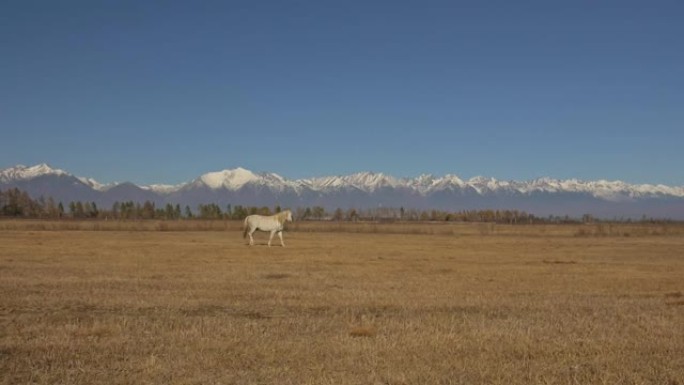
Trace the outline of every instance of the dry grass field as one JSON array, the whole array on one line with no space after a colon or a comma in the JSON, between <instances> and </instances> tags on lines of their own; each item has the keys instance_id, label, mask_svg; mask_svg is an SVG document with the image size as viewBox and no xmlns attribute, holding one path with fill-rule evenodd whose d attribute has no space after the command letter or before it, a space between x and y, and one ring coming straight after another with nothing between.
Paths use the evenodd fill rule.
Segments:
<instances>
[{"instance_id":1,"label":"dry grass field","mask_svg":"<svg viewBox=\"0 0 684 385\"><path fill-rule=\"evenodd\" d=\"M434 224L388 227L349 224L317 231L315 225L298 224L285 234L286 248L264 246L267 234L257 234L258 247L247 247L236 224L211 225L201 231L181 231L172 224L162 225L70 224L0 222L0 384L655 384L684 385L684 239L680 228L632 227L613 228L548 226L510 227L479 224L446 226Z\"/></svg>"}]
</instances>

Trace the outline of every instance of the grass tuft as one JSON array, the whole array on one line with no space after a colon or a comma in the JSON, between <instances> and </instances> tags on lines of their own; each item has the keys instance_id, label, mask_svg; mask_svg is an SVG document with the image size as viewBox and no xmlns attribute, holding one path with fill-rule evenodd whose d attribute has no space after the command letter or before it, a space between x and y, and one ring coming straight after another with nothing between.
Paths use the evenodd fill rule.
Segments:
<instances>
[{"instance_id":1,"label":"grass tuft","mask_svg":"<svg viewBox=\"0 0 684 385\"><path fill-rule=\"evenodd\" d=\"M285 273L271 273L263 276L266 279L274 280L283 279L290 277L292 275Z\"/></svg>"},{"instance_id":2,"label":"grass tuft","mask_svg":"<svg viewBox=\"0 0 684 385\"><path fill-rule=\"evenodd\" d=\"M355 326L350 330L349 335L353 337L373 337L377 334L377 329L373 326Z\"/></svg>"}]
</instances>

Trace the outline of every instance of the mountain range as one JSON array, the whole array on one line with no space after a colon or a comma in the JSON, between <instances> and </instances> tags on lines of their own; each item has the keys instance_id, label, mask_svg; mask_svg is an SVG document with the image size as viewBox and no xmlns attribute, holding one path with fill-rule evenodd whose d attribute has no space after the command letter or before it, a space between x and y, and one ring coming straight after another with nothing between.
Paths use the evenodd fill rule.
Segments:
<instances>
[{"instance_id":1,"label":"mountain range","mask_svg":"<svg viewBox=\"0 0 684 385\"><path fill-rule=\"evenodd\" d=\"M128 182L103 184L91 178L74 176L66 171L40 164L29 167L20 165L0 170L0 190L16 187L27 192L33 197L50 197L60 202L83 201L95 202L101 207L109 207L115 202L133 201L137 202L152 201L159 206L168 203L196 208L198 204L215 203L220 205L273 206L291 207L322 206L328 209L395 207L456 211L474 209L518 209L540 216L557 215L579 216L587 214L603 218L655 218L684 219L684 186L676 187L663 185L637 184L605 180L589 181L543 178L527 181L503 181L492 178L478 177L464 180L455 175L436 176L427 174L412 178L399 178L381 173L363 172L342 176L333 176L291 180L270 172L256 173L242 168L238 168L206 173L188 182L176 185L138 185Z\"/></svg>"}]
</instances>

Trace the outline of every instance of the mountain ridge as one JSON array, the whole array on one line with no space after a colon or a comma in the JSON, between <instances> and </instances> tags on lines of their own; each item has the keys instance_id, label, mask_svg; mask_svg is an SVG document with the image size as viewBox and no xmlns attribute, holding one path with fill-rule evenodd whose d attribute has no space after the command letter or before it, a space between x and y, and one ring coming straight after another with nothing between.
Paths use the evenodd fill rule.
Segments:
<instances>
[{"instance_id":1,"label":"mountain ridge","mask_svg":"<svg viewBox=\"0 0 684 385\"><path fill-rule=\"evenodd\" d=\"M29 167L20 165L0 170L0 188L19 187L34 195L52 196L58 199L81 200L81 196L106 204L130 199L149 199L161 204L170 201L196 205L203 202L270 205L276 202L295 206L321 205L325 207L359 207L396 206L422 208L430 207L455 209L482 208L522 208L534 213L574 214L603 210L609 206L614 208L606 211L607 215L647 215L653 210L647 206L658 206L657 216L673 214L684 216L684 186L670 186L659 184L631 184L617 180L604 180L584 181L577 179L562 180L546 177L525 181L506 181L480 176L464 180L453 174L439 176L424 174L411 178L401 178L383 173L366 171L352 174L296 179L289 179L271 172L254 172L241 167L205 173L190 181L174 185L161 184L139 185L129 182L102 184L92 178L76 176L43 163Z\"/></svg>"}]
</instances>

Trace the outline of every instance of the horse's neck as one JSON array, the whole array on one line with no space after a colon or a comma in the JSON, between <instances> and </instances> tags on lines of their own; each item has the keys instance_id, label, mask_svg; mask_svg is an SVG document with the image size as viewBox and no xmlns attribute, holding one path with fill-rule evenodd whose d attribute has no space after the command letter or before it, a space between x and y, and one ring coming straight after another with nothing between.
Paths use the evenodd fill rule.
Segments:
<instances>
[{"instance_id":1,"label":"horse's neck","mask_svg":"<svg viewBox=\"0 0 684 385\"><path fill-rule=\"evenodd\" d=\"M277 220L282 224L286 221L287 215L287 211L284 211L277 214L276 215Z\"/></svg>"}]
</instances>

